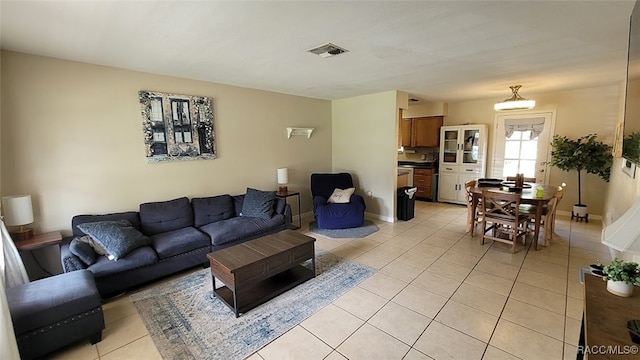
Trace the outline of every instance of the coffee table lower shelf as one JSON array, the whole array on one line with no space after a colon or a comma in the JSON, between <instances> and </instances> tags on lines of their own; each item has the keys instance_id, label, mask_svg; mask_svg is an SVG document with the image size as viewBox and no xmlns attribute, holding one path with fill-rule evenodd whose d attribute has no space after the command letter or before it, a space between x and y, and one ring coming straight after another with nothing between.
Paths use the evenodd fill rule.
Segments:
<instances>
[{"instance_id":1,"label":"coffee table lower shelf","mask_svg":"<svg viewBox=\"0 0 640 360\"><path fill-rule=\"evenodd\" d=\"M315 272L302 265L298 265L294 267L254 284L240 288L240 295L237 288L235 292L225 285L214 290L213 294L225 303L234 312L236 317L245 312L277 296L314 277L315 277Z\"/></svg>"}]
</instances>

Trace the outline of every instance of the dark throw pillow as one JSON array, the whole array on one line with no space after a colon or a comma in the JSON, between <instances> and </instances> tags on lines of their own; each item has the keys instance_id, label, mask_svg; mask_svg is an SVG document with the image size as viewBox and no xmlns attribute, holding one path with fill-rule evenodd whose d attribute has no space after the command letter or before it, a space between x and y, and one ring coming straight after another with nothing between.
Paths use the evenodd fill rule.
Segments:
<instances>
[{"instance_id":1,"label":"dark throw pillow","mask_svg":"<svg viewBox=\"0 0 640 360\"><path fill-rule=\"evenodd\" d=\"M95 263L96 261L97 254L94 250L89 244L78 239L74 238L69 245L69 251L80 259L84 263L89 266Z\"/></svg>"},{"instance_id":2,"label":"dark throw pillow","mask_svg":"<svg viewBox=\"0 0 640 360\"><path fill-rule=\"evenodd\" d=\"M257 218L270 219L273 212L273 203L275 199L275 191L263 191L250 188L247 188L243 203L241 216L246 217L253 217Z\"/></svg>"},{"instance_id":3,"label":"dark throw pillow","mask_svg":"<svg viewBox=\"0 0 640 360\"><path fill-rule=\"evenodd\" d=\"M131 251L143 246L151 245L151 239L133 227L129 221L125 220L119 220L117 221L105 221L79 224L78 228L85 233L89 235L103 247L111 255L117 260L125 256Z\"/></svg>"}]
</instances>

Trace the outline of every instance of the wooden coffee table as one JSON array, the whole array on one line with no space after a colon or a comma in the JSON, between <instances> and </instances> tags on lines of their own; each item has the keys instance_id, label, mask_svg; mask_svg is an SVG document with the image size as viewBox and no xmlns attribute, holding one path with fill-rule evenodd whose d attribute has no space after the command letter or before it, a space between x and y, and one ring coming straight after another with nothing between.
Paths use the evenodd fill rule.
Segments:
<instances>
[{"instance_id":1,"label":"wooden coffee table","mask_svg":"<svg viewBox=\"0 0 640 360\"><path fill-rule=\"evenodd\" d=\"M236 317L243 313L308 280L315 277L315 258L314 245L315 239L291 230L286 230L275 234L269 235L208 254L213 284L213 294L220 299L234 311ZM215 284L216 277L225 285L216 289ZM311 259L311 269L300 264Z\"/></svg>"}]
</instances>

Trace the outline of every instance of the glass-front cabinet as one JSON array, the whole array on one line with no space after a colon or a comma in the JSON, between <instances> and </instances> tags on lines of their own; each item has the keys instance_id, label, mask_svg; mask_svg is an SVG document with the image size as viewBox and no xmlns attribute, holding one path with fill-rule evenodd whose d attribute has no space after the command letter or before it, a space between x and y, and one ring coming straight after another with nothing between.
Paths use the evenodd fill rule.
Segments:
<instances>
[{"instance_id":1,"label":"glass-front cabinet","mask_svg":"<svg viewBox=\"0 0 640 360\"><path fill-rule=\"evenodd\" d=\"M477 165L484 161L484 157L486 152L486 127L483 125L445 126L441 128L441 136L443 140L441 144L440 164L447 164L458 165L467 164L472 164Z\"/></svg>"},{"instance_id":2,"label":"glass-front cabinet","mask_svg":"<svg viewBox=\"0 0 640 360\"><path fill-rule=\"evenodd\" d=\"M441 131L440 164L439 165L440 170L438 192L438 201L450 202L464 204L466 201L466 196L464 188L464 183L469 180L480 178L485 176L486 164L487 134L485 125L463 125L459 126L442 126Z\"/></svg>"},{"instance_id":3,"label":"glass-front cabinet","mask_svg":"<svg viewBox=\"0 0 640 360\"><path fill-rule=\"evenodd\" d=\"M458 155L459 145L458 141L459 135L459 129L447 129L447 130L443 127L441 131L442 146L441 153L441 163L456 163L458 160Z\"/></svg>"}]
</instances>

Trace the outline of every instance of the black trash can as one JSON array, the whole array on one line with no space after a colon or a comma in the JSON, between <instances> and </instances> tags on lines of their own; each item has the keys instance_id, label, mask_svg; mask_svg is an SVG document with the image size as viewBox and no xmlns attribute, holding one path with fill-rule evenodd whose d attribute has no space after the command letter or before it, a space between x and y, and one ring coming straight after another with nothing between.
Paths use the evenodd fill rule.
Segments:
<instances>
[{"instance_id":1,"label":"black trash can","mask_svg":"<svg viewBox=\"0 0 640 360\"><path fill-rule=\"evenodd\" d=\"M397 216L398 220L402 220L406 221L411 219L414 217L415 205L415 193L418 189L415 187L406 186L397 189Z\"/></svg>"}]
</instances>

